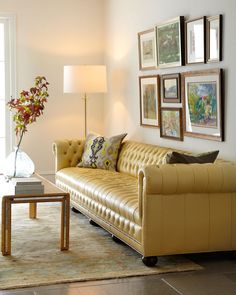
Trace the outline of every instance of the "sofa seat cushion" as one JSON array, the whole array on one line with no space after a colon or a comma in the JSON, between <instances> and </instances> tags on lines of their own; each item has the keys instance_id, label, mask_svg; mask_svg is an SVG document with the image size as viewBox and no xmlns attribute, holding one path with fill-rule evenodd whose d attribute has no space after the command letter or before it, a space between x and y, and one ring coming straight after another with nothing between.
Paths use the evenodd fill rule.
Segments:
<instances>
[{"instance_id":1,"label":"sofa seat cushion","mask_svg":"<svg viewBox=\"0 0 236 295\"><path fill-rule=\"evenodd\" d=\"M99 216L103 219L113 224L119 222L130 223L138 225L141 224L138 207L138 179L132 176L114 171L109 171L105 170L88 168L71 167L62 169L56 173L56 178L57 184L63 183L66 190L70 189L79 192L79 204ZM115 224L121 228L125 226L125 224ZM71 194L72 203L73 201L73 194Z\"/></svg>"}]
</instances>

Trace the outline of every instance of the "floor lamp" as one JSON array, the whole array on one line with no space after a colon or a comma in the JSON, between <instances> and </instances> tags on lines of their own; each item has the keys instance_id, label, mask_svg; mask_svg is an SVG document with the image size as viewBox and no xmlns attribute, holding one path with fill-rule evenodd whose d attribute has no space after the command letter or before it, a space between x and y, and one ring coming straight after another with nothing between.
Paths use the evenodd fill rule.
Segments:
<instances>
[{"instance_id":1,"label":"floor lamp","mask_svg":"<svg viewBox=\"0 0 236 295\"><path fill-rule=\"evenodd\" d=\"M86 139L87 133L87 93L105 93L107 90L106 67L103 65L65 65L64 68L64 93L82 93L83 95L82 99L84 99L84 134Z\"/></svg>"}]
</instances>

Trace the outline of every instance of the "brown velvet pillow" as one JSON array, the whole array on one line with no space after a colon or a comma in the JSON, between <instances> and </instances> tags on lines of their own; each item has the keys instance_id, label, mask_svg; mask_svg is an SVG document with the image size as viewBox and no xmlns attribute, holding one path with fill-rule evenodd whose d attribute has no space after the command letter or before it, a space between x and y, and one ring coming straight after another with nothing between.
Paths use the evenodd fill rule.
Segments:
<instances>
[{"instance_id":1,"label":"brown velvet pillow","mask_svg":"<svg viewBox=\"0 0 236 295\"><path fill-rule=\"evenodd\" d=\"M166 159L166 163L171 164L182 163L186 164L197 163L201 164L206 163L214 163L218 155L219 151L214 151L200 154L195 156L177 152L173 152L169 154L167 154Z\"/></svg>"}]
</instances>

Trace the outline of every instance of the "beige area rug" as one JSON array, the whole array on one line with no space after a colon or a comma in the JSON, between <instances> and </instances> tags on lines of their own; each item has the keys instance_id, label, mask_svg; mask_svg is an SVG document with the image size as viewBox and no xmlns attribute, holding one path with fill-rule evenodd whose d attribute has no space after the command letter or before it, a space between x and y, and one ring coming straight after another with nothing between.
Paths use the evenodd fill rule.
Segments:
<instances>
[{"instance_id":1,"label":"beige area rug","mask_svg":"<svg viewBox=\"0 0 236 295\"><path fill-rule=\"evenodd\" d=\"M38 204L38 212L36 221L28 219L28 204L23 204L13 205L12 242L12 256L2 256L0 253L0 289L5 289L36 286L60 283L116 278L174 272L196 270L201 269L200 266L188 260L182 256L171 256L159 258L158 266L152 268L148 268L142 263L140 255L124 244L118 244L113 241L108 233L102 229L90 225L87 218L80 214L71 213L70 242L70 250L61 252L59 249L60 235L60 204L48 203L46 204Z\"/></svg>"}]
</instances>

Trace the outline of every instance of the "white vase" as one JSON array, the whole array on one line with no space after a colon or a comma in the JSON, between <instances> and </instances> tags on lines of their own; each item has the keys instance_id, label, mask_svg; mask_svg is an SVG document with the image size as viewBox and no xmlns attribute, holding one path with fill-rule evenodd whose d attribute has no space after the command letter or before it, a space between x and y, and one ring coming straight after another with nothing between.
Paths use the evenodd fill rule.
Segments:
<instances>
[{"instance_id":1,"label":"white vase","mask_svg":"<svg viewBox=\"0 0 236 295\"><path fill-rule=\"evenodd\" d=\"M5 161L5 164L4 175L11 178L14 177L29 177L34 173L35 167L33 162L27 154L21 150L16 147L15 147L13 152L10 153L7 157Z\"/></svg>"}]
</instances>

